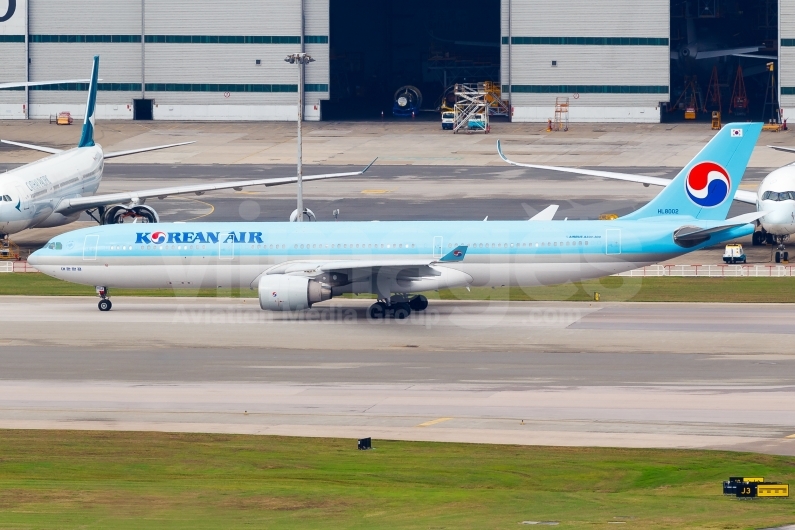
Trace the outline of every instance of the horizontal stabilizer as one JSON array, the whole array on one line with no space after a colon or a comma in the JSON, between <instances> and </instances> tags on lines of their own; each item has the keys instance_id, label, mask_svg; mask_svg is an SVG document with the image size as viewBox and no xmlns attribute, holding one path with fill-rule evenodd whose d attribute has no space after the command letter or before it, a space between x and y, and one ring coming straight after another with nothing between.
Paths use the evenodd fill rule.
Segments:
<instances>
[{"instance_id":1,"label":"horizontal stabilizer","mask_svg":"<svg viewBox=\"0 0 795 530\"><path fill-rule=\"evenodd\" d=\"M559 205L554 204L549 206L535 215L528 220L530 221L551 221L559 208Z\"/></svg>"},{"instance_id":2,"label":"horizontal stabilizer","mask_svg":"<svg viewBox=\"0 0 795 530\"><path fill-rule=\"evenodd\" d=\"M163 149L180 146L187 145L195 143L195 141L189 141L180 143L164 145L152 147L142 148L116 152L104 153L104 159L108 159L130 155L135 154Z\"/></svg>"},{"instance_id":3,"label":"horizontal stabilizer","mask_svg":"<svg viewBox=\"0 0 795 530\"><path fill-rule=\"evenodd\" d=\"M765 216L769 212L764 211L760 212L753 212L727 219L720 225L708 228L704 228L688 226L683 227L676 231L674 235L675 240L680 241L691 241L705 239L712 234L751 223Z\"/></svg>"},{"instance_id":4,"label":"horizontal stabilizer","mask_svg":"<svg viewBox=\"0 0 795 530\"><path fill-rule=\"evenodd\" d=\"M468 246L458 246L455 248L438 261L444 263L455 262L459 262L463 261L467 251Z\"/></svg>"},{"instance_id":5,"label":"horizontal stabilizer","mask_svg":"<svg viewBox=\"0 0 795 530\"><path fill-rule=\"evenodd\" d=\"M39 151L51 154L57 154L63 152L63 150L47 147L35 145L16 142L5 140L0 140L0 143L11 145Z\"/></svg>"}]
</instances>

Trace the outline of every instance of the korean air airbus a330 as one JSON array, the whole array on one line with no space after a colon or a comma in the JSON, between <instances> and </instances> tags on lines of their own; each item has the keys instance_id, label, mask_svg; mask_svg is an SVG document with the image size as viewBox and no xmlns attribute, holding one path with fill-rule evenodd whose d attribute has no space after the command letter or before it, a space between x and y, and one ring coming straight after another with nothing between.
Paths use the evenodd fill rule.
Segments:
<instances>
[{"instance_id":1,"label":"korean air airbus a330","mask_svg":"<svg viewBox=\"0 0 795 530\"><path fill-rule=\"evenodd\" d=\"M0 238L31 228L41 228L59 226L75 222L84 210L102 225L127 222L152 223L159 221L157 213L152 207L144 204L149 199L185 194L201 195L210 191L225 189L240 189L251 186L272 186L296 183L297 177L275 178L178 186L99 195L95 194L101 182L105 160L112 158L195 143L188 142L115 152L104 152L101 146L94 142L95 110L98 84L99 56L94 56L84 124L78 147L64 151L53 148L1 140L0 142L46 152L50 156L0 175ZM305 176L304 181L361 175L365 170L347 173ZM50 84L58 82L52 81L32 84ZM16 83L7 85L20 86Z\"/></svg>"},{"instance_id":2,"label":"korean air airbus a330","mask_svg":"<svg viewBox=\"0 0 795 530\"><path fill-rule=\"evenodd\" d=\"M148 288L247 287L258 290L261 307L268 311L300 310L344 293L375 293L379 300L369 309L372 317L394 316L400 318L427 308L428 300L417 293L435 289L468 286L521 286L546 285L605 276L644 266L752 233L754 221L766 212L755 212L726 220L726 216L762 127L758 123L727 124L656 198L642 208L616 221L529 221L266 223L220 223L117 225L83 229L60 235L30 256L29 262L41 271L56 278L97 287L100 310L110 310L109 290L116 287Z\"/></svg>"}]
</instances>

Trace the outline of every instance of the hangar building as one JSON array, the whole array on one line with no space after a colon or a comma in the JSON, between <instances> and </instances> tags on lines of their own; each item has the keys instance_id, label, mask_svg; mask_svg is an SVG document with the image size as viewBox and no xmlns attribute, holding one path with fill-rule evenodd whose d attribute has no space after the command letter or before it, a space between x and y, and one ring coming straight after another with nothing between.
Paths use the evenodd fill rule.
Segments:
<instances>
[{"instance_id":1,"label":"hangar building","mask_svg":"<svg viewBox=\"0 0 795 530\"><path fill-rule=\"evenodd\" d=\"M437 110L455 83L494 80L502 89L501 97L512 105L513 121L547 121L558 97L569 97L571 121L618 122L655 122L681 119L685 109L695 102L702 120L713 105L742 117L758 119L795 106L795 0L460 0L454 4L413 0L239 0L232 2L195 0L0 0L0 82L87 78L93 54L102 55L97 117L107 119L204 120L295 120L299 67L283 62L286 55L304 50L316 60L305 67L305 119L380 119L382 112L390 117L395 92L405 85L417 86L423 95L423 109ZM46 118L64 110L82 116L86 86L80 82L21 90L0 90L0 119ZM748 103L746 108L731 107L738 97L738 76ZM716 89L723 100L713 102ZM772 85L768 61L773 64Z\"/></svg>"}]
</instances>

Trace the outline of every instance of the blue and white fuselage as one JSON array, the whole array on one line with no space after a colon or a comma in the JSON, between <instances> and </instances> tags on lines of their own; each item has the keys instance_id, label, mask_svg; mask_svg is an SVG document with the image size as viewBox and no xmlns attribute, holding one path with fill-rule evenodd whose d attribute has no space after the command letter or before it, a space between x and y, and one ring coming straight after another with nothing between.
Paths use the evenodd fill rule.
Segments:
<instances>
[{"instance_id":1,"label":"blue and white fuselage","mask_svg":"<svg viewBox=\"0 0 795 530\"><path fill-rule=\"evenodd\" d=\"M753 222L765 213L760 211L726 220L727 213L761 129L761 124L730 124L715 137L651 203L616 221L524 221L269 223L217 223L117 225L83 229L59 236L29 258L29 262L47 275L96 287L103 298L109 287L156 288L238 287L258 289L262 309L283 310L303 309L342 293L374 293L383 301L371 308L373 315L407 302L391 303L395 297L413 303L412 309L425 308L427 300L405 295L436 289L466 286L522 286L547 285L605 276L665 260L754 232ZM99 309L107 310L111 306L103 300ZM398 307L396 314L409 309Z\"/></svg>"},{"instance_id":2,"label":"blue and white fuselage","mask_svg":"<svg viewBox=\"0 0 795 530\"><path fill-rule=\"evenodd\" d=\"M334 295L346 292L387 294L460 286L545 285L605 276L666 260L703 247L752 233L754 226L747 224L721 232L720 236L688 248L674 242L674 232L684 225L705 228L723 224L674 217L644 221L564 221L532 222L525 221L276 223L214 223L123 225L81 229L57 237L31 257L31 263L46 274L80 284L124 288L257 287L256 281L264 274L277 272L278 267L290 266L289 274L311 275L322 272L317 266L330 265L338 272L358 270L347 284L333 287ZM392 278L381 278L382 292L372 289L373 269L415 267L426 263L441 274L422 278L397 271ZM464 260L456 262L438 261L456 247L466 247Z\"/></svg>"}]
</instances>

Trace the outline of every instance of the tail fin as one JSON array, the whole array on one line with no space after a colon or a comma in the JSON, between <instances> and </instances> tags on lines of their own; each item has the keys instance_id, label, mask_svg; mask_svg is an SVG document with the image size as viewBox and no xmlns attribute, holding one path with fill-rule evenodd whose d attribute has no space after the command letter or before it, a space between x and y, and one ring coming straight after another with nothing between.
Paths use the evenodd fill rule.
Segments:
<instances>
[{"instance_id":1,"label":"tail fin","mask_svg":"<svg viewBox=\"0 0 795 530\"><path fill-rule=\"evenodd\" d=\"M718 133L680 172L677 176L657 197L640 209L624 217L624 219L638 219L666 215L683 215L703 220L722 220L726 217L762 128L762 123L732 123L724 126Z\"/></svg>"},{"instance_id":2,"label":"tail fin","mask_svg":"<svg viewBox=\"0 0 795 530\"><path fill-rule=\"evenodd\" d=\"M94 56L92 73L89 88L85 115L81 138L78 147L90 147L95 145L94 140L94 134L95 112L98 80L99 56Z\"/></svg>"}]
</instances>

